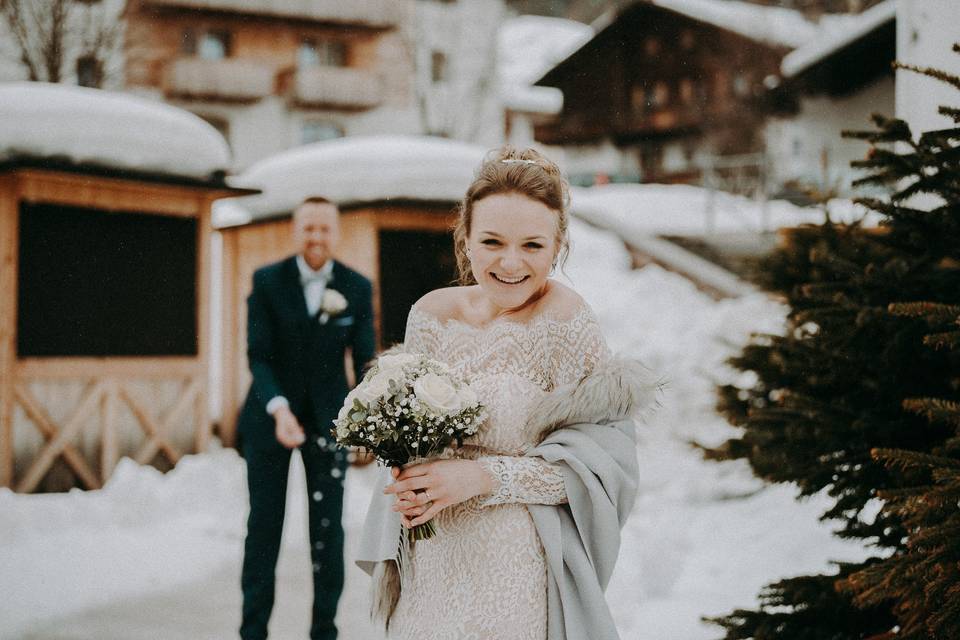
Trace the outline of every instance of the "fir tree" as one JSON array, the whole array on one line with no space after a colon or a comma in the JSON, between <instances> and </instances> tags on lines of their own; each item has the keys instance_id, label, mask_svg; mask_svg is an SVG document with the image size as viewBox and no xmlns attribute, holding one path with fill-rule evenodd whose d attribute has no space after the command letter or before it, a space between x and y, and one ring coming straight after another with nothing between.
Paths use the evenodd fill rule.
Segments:
<instances>
[{"instance_id":1,"label":"fir tree","mask_svg":"<svg viewBox=\"0 0 960 640\"><path fill-rule=\"evenodd\" d=\"M881 492L880 497L886 500L885 509L902 520L908 531L906 546L883 561L854 573L839 583L842 588L854 594L856 605L872 607L883 601L892 600L899 627L894 637L911 640L960 638L960 492L960 401L940 398L912 398L904 401L904 409L923 416L932 423L948 424L956 430L955 435L932 455L908 450L877 449L872 452L875 459L894 469L926 469L930 474L932 483L896 491ZM924 303L891 304L890 312L897 315L925 318L933 332L925 337L924 343L933 348L960 349L960 306ZM960 390L960 362L955 360L951 377L954 388Z\"/></svg>"},{"instance_id":2,"label":"fir tree","mask_svg":"<svg viewBox=\"0 0 960 640\"><path fill-rule=\"evenodd\" d=\"M928 132L915 141L906 122L874 115L876 131L847 134L870 142L868 158L854 164L870 173L858 184L884 185L892 191L888 199L861 199L861 203L885 217L880 229L828 224L794 230L767 263L770 285L784 293L791 307L787 334L760 336L731 364L757 373L759 382L751 389L721 388L719 407L731 423L743 428L743 434L708 454L716 458L747 458L757 475L773 482L795 482L804 497L825 489L836 502L822 517L839 523L838 535L861 540L877 548L877 556L861 564L842 565L836 575L793 577L769 586L762 594L759 611L739 611L714 621L727 629L727 640L751 638L759 640L922 638L958 638L958 567L957 476L953 419L960 397L956 352L925 347L924 343L956 344L957 336L948 329L931 333L930 318L941 318L960 297L960 129ZM866 512L876 497L892 500L874 519ZM960 88L960 79L939 72L912 68ZM924 209L910 203L918 195L936 203ZM940 112L956 119L960 111L943 107Z\"/></svg>"}]
</instances>

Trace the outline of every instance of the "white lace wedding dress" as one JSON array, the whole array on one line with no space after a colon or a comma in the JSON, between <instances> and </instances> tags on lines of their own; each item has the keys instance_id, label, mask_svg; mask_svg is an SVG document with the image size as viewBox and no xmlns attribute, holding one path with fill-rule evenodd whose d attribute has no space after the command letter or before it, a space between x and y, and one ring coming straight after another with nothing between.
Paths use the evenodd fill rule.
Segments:
<instances>
[{"instance_id":1,"label":"white lace wedding dress","mask_svg":"<svg viewBox=\"0 0 960 640\"><path fill-rule=\"evenodd\" d=\"M562 504L567 500L560 471L539 458L522 456L537 435L523 430L533 404L554 387L579 380L610 354L594 317L588 306L582 305L567 317L541 316L524 325L504 319L479 328L454 320L441 320L415 307L408 318L404 351L425 354L446 363L473 385L490 416L471 445L461 450L461 456L478 459L500 482L494 492L442 510L434 520L437 536L414 544L403 574L400 599L390 625L391 640L545 640L547 636L547 575L543 549L525 504Z\"/></svg>"}]
</instances>

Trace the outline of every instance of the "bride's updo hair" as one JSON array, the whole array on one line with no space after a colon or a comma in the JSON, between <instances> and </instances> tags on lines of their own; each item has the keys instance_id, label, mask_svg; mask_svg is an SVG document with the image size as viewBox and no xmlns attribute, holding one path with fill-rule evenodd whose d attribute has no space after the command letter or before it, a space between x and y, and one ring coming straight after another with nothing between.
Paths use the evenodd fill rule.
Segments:
<instances>
[{"instance_id":1,"label":"bride's updo hair","mask_svg":"<svg viewBox=\"0 0 960 640\"><path fill-rule=\"evenodd\" d=\"M566 260L569 248L568 219L569 190L558 166L533 148L519 149L506 145L489 153L477 173L458 209L458 219L454 228L455 251L460 285L475 284L466 251L468 237L472 227L473 207L476 202L494 194L516 193L540 202L557 213L556 243L558 252L555 260L561 264Z\"/></svg>"}]
</instances>

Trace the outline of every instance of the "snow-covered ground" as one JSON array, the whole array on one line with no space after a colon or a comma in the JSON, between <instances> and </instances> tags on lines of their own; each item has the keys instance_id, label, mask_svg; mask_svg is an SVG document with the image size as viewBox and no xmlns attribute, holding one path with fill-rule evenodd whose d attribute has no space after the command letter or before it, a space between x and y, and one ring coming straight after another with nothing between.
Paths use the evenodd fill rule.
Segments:
<instances>
[{"instance_id":1,"label":"snow-covered ground","mask_svg":"<svg viewBox=\"0 0 960 640\"><path fill-rule=\"evenodd\" d=\"M756 330L775 331L782 325L785 309L760 294L717 302L697 290L684 278L654 266L631 272L629 258L618 238L573 220L573 251L564 271L596 310L613 349L638 356L669 381L660 408L641 425L637 454L641 471L641 494L625 529L619 563L607 595L624 640L695 640L719 637L719 630L701 622L699 618L753 605L760 586L784 576L829 569L828 560L855 560L866 555L860 546L835 539L817 519L827 503L822 496L797 504L790 486L763 486L743 463L706 463L686 444L692 439L714 445L735 432L713 411L715 383L736 378L722 363ZM0 638L15 638L47 621L118 600L169 591L240 563L246 503L243 463L231 449L186 458L166 476L125 460L104 490L54 495L19 495L0 489ZM347 553L361 523L375 469L351 469L347 476ZM343 628L365 629L367 578L351 566L340 614ZM285 545L307 557L304 484L292 482ZM356 631L347 638L369 637Z\"/></svg>"}]
</instances>

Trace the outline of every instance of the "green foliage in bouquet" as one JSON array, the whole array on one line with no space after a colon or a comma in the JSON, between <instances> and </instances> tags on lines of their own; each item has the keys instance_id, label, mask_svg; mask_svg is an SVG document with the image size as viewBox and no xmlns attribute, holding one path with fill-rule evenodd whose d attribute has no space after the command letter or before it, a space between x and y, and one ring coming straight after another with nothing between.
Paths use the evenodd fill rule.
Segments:
<instances>
[{"instance_id":1,"label":"green foliage in bouquet","mask_svg":"<svg viewBox=\"0 0 960 640\"><path fill-rule=\"evenodd\" d=\"M838 523L838 536L861 540L877 549L876 556L862 563L841 565L838 574L789 578L765 588L758 611L741 611L711 620L727 629L726 640L960 638L960 523L958 519L957 408L960 401L960 352L951 350L960 340L952 314L960 299L960 128L926 132L915 141L906 122L874 115L875 131L844 134L870 142L868 157L853 164L869 173L855 184L886 187L890 197L857 200L883 217L881 228L827 224L791 230L783 235L783 246L766 262L771 287L783 293L791 307L786 335L760 335L731 363L740 370L756 372L758 382L748 390L726 385L719 390L719 410L743 433L706 454L715 459L746 458L760 478L797 484L803 497L825 490L836 502L822 517ZM959 87L960 79L940 72L911 68ZM959 109L941 107L940 112L960 122ZM874 518L878 498L888 501Z\"/></svg>"}]
</instances>

